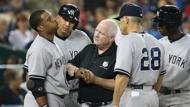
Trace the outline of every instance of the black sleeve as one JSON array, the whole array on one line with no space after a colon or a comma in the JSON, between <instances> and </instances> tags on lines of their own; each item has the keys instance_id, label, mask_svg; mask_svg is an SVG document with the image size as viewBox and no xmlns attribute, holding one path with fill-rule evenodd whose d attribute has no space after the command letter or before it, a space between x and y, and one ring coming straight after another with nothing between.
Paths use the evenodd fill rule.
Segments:
<instances>
[{"instance_id":1,"label":"black sleeve","mask_svg":"<svg viewBox=\"0 0 190 107\"><path fill-rule=\"evenodd\" d=\"M46 96L46 91L44 86L45 80L43 79L33 78L29 78L29 80L27 82L27 87L32 93L35 98L41 97L42 96Z\"/></svg>"},{"instance_id":2,"label":"black sleeve","mask_svg":"<svg viewBox=\"0 0 190 107\"><path fill-rule=\"evenodd\" d=\"M80 60L82 52L82 51L78 53L74 58L74 59L68 61L68 63L70 63L74 65L75 66L79 67L80 65Z\"/></svg>"}]
</instances>

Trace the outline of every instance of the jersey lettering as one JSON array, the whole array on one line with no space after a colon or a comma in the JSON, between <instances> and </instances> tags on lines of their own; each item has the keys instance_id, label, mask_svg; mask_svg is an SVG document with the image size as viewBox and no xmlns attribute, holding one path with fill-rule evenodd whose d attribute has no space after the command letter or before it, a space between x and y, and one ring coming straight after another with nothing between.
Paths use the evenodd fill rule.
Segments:
<instances>
[{"instance_id":1,"label":"jersey lettering","mask_svg":"<svg viewBox=\"0 0 190 107\"><path fill-rule=\"evenodd\" d=\"M170 53L169 58L169 63L171 63L183 68L185 67L185 65L188 61L182 58L175 55L171 55Z\"/></svg>"},{"instance_id":2,"label":"jersey lettering","mask_svg":"<svg viewBox=\"0 0 190 107\"><path fill-rule=\"evenodd\" d=\"M157 47L153 48L151 48L150 51L150 55L149 57L149 52L147 48L143 48L142 51L143 56L141 60L141 68L142 72L144 70L150 70L150 68L153 70L159 70L160 68L160 61L161 53L159 48ZM149 62L149 58L151 58L151 62Z\"/></svg>"},{"instance_id":3,"label":"jersey lettering","mask_svg":"<svg viewBox=\"0 0 190 107\"><path fill-rule=\"evenodd\" d=\"M80 52L77 51L69 51L70 54L72 59Z\"/></svg>"},{"instance_id":4,"label":"jersey lettering","mask_svg":"<svg viewBox=\"0 0 190 107\"><path fill-rule=\"evenodd\" d=\"M63 56L57 59L56 60L55 62L56 70L60 68L62 66L64 66L62 65L67 63L64 57Z\"/></svg>"}]
</instances>

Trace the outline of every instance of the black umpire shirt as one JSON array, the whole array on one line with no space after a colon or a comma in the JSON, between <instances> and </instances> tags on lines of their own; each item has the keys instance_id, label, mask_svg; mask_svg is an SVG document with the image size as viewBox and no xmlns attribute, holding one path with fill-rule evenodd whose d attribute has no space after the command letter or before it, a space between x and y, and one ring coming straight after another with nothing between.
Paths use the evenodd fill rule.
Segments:
<instances>
[{"instance_id":1,"label":"black umpire shirt","mask_svg":"<svg viewBox=\"0 0 190 107\"><path fill-rule=\"evenodd\" d=\"M72 60L69 62L76 66L85 68L93 72L95 76L101 77L107 79L113 79L115 76L114 70L114 66L116 61L116 50L117 48L114 42L109 49L105 52L104 53L99 55L97 47L96 48L95 44L91 44L87 46ZM92 84L86 84L81 78L79 81L79 89L78 91L79 95L79 99L78 97L79 102L102 102L111 101L111 99L112 101L113 91L108 90L96 85Z\"/></svg>"}]
</instances>

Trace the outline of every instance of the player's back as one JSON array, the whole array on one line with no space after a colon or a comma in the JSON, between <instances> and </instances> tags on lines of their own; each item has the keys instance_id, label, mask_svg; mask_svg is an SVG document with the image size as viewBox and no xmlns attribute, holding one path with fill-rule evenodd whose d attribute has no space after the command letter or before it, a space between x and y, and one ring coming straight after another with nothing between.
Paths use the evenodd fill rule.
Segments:
<instances>
[{"instance_id":1,"label":"player's back","mask_svg":"<svg viewBox=\"0 0 190 107\"><path fill-rule=\"evenodd\" d=\"M127 55L125 59L126 61L124 68L121 67L120 69L125 69L123 70L127 71L129 76L130 76L130 83L128 84L142 85L140 84L147 85L154 85L157 81L158 76L160 75L160 71L162 71L163 65L163 60L164 54L162 45L153 37L149 34L145 33L130 33L124 37L118 45L118 50L121 49L123 53L124 56Z\"/></svg>"}]
</instances>

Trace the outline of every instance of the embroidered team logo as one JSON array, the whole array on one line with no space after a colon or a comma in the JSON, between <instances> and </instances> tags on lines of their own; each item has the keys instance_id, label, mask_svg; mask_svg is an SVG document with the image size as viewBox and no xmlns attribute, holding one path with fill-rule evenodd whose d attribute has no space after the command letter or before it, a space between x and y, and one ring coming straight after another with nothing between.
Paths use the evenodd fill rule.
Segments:
<instances>
[{"instance_id":1,"label":"embroidered team logo","mask_svg":"<svg viewBox=\"0 0 190 107\"><path fill-rule=\"evenodd\" d=\"M107 66L108 68L108 63L109 65L108 61L104 61L102 64L102 66L106 68Z\"/></svg>"},{"instance_id":2,"label":"embroidered team logo","mask_svg":"<svg viewBox=\"0 0 190 107\"><path fill-rule=\"evenodd\" d=\"M75 11L73 10L69 10L68 13L69 14L73 16L74 16Z\"/></svg>"}]
</instances>

